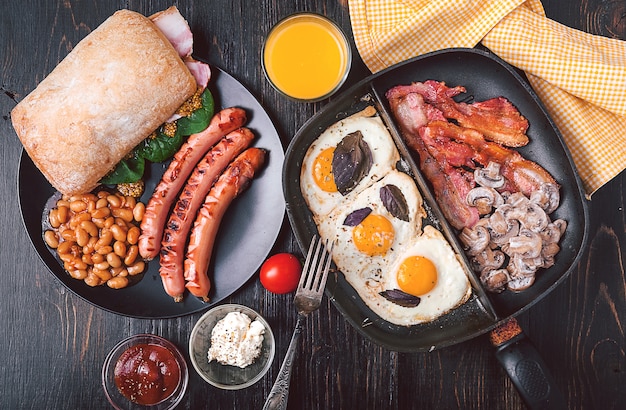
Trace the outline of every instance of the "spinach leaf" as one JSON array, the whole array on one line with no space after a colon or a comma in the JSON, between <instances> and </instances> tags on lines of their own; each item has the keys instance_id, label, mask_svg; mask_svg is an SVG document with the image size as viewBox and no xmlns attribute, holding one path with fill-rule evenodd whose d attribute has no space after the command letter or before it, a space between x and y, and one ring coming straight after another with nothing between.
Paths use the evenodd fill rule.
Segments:
<instances>
[{"instance_id":1,"label":"spinach leaf","mask_svg":"<svg viewBox=\"0 0 626 410\"><path fill-rule=\"evenodd\" d=\"M163 162L175 154L184 142L184 137L178 130L173 137L168 136L160 130L156 134L156 138L146 138L137 148L138 155L153 163Z\"/></svg>"},{"instance_id":2,"label":"spinach leaf","mask_svg":"<svg viewBox=\"0 0 626 410\"><path fill-rule=\"evenodd\" d=\"M195 111L189 117L183 117L177 120L177 130L182 135L188 136L192 134L197 133L205 129L208 125L214 113L214 100L212 94L207 87L203 92L201 96L202 107Z\"/></svg>"},{"instance_id":3,"label":"spinach leaf","mask_svg":"<svg viewBox=\"0 0 626 410\"><path fill-rule=\"evenodd\" d=\"M145 165L145 161L143 157L139 155L136 149L134 149L130 158L124 159L117 164L116 168L101 179L100 183L107 184L116 184L132 182L136 182L141 179L144 173Z\"/></svg>"}]
</instances>

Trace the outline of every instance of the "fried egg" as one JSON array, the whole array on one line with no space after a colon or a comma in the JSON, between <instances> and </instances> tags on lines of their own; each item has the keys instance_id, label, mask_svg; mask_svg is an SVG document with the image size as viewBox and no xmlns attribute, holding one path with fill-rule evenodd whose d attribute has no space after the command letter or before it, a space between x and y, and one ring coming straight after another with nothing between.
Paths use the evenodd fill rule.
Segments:
<instances>
[{"instance_id":1,"label":"fried egg","mask_svg":"<svg viewBox=\"0 0 626 410\"><path fill-rule=\"evenodd\" d=\"M402 172L393 170L369 187L355 194L352 201L345 203L318 223L320 236L327 240L334 241L333 258L336 265L342 272L361 272L365 270L380 271L391 264L396 254L414 238L420 234L422 221L425 214L422 204L422 198L412 177Z\"/></svg>"},{"instance_id":2,"label":"fried egg","mask_svg":"<svg viewBox=\"0 0 626 410\"><path fill-rule=\"evenodd\" d=\"M344 204L347 198L354 195L381 178L394 168L400 157L392 138L380 117L353 116L337 122L328 128L311 144L304 157L300 178L301 191L306 202L313 215L315 221L321 220L334 209ZM340 177L336 179L336 170L341 169ZM343 147L343 155L339 155L340 147Z\"/></svg>"},{"instance_id":3,"label":"fried egg","mask_svg":"<svg viewBox=\"0 0 626 410\"><path fill-rule=\"evenodd\" d=\"M431 226L425 226L422 235L416 237L402 250L388 267L377 273L367 270L357 273L350 271L343 271L347 281L352 285L372 311L388 322L408 326L432 321L464 303L471 294L471 284L459 260L450 245L441 233Z\"/></svg>"}]
</instances>

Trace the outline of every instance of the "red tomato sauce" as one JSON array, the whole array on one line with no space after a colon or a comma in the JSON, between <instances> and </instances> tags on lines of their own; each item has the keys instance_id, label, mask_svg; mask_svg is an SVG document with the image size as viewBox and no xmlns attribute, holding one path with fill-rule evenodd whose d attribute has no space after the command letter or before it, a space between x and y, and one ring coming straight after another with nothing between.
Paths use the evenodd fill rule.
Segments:
<instances>
[{"instance_id":1,"label":"red tomato sauce","mask_svg":"<svg viewBox=\"0 0 626 410\"><path fill-rule=\"evenodd\" d=\"M181 375L180 367L172 353L167 348L152 344L140 344L129 348L122 354L116 363L114 374L115 382L120 392L132 402L142 405L154 405L168 398L174 391L179 383Z\"/></svg>"}]
</instances>

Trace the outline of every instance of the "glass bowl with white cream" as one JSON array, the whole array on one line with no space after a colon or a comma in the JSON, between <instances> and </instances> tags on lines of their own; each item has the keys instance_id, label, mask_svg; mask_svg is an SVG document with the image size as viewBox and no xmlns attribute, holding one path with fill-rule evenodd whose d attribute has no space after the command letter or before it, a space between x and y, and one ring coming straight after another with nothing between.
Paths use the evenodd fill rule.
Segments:
<instances>
[{"instance_id":1,"label":"glass bowl with white cream","mask_svg":"<svg viewBox=\"0 0 626 410\"><path fill-rule=\"evenodd\" d=\"M265 319L254 310L246 306L237 304L225 304L213 308L201 316L192 331L189 341L189 352L192 364L199 375L207 382L216 387L229 390L235 390L249 387L261 379L267 372L271 366L275 353L275 340L271 328Z\"/></svg>"}]
</instances>

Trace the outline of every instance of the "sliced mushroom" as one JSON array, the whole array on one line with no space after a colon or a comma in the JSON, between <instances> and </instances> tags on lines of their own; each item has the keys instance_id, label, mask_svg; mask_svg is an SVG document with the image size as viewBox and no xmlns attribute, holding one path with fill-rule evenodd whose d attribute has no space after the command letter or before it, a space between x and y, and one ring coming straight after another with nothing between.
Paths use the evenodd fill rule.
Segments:
<instances>
[{"instance_id":1,"label":"sliced mushroom","mask_svg":"<svg viewBox=\"0 0 626 410\"><path fill-rule=\"evenodd\" d=\"M505 179L500 173L500 164L492 161L484 168L477 168L474 172L474 178L477 184L484 187L488 187L497 189L503 187L505 183Z\"/></svg>"},{"instance_id":2,"label":"sliced mushroom","mask_svg":"<svg viewBox=\"0 0 626 410\"><path fill-rule=\"evenodd\" d=\"M518 208L522 206L525 206L530 201L523 193L519 192L517 192L510 194L507 198L506 203L510 205L514 208Z\"/></svg>"},{"instance_id":3,"label":"sliced mushroom","mask_svg":"<svg viewBox=\"0 0 626 410\"><path fill-rule=\"evenodd\" d=\"M541 236L537 233L526 229L521 229L518 236L510 238L508 243L502 246L502 250L511 257L533 258L540 257L543 243Z\"/></svg>"},{"instance_id":4,"label":"sliced mushroom","mask_svg":"<svg viewBox=\"0 0 626 410\"><path fill-rule=\"evenodd\" d=\"M497 207L503 204L504 202L501 196L494 188L486 187L477 187L470 190L467 195L466 200L468 205L476 207L480 215L485 215L491 213L493 207Z\"/></svg>"},{"instance_id":5,"label":"sliced mushroom","mask_svg":"<svg viewBox=\"0 0 626 410\"><path fill-rule=\"evenodd\" d=\"M473 257L471 261L473 265L475 271L480 272L487 270L492 270L500 268L504 263L506 259L504 253L499 250L494 250L488 247Z\"/></svg>"},{"instance_id":6,"label":"sliced mushroom","mask_svg":"<svg viewBox=\"0 0 626 410\"><path fill-rule=\"evenodd\" d=\"M519 220L521 225L526 228L534 232L541 232L548 224L550 220L545 211L538 205L530 202L526 208L526 212Z\"/></svg>"},{"instance_id":7,"label":"sliced mushroom","mask_svg":"<svg viewBox=\"0 0 626 410\"><path fill-rule=\"evenodd\" d=\"M501 246L508 243L509 239L518 235L520 227L519 222L513 219L506 219L503 213L498 211L500 208L489 217L489 226L491 239L494 244L498 246Z\"/></svg>"},{"instance_id":8,"label":"sliced mushroom","mask_svg":"<svg viewBox=\"0 0 626 410\"><path fill-rule=\"evenodd\" d=\"M559 189L558 185L551 183L542 183L538 190L533 191L530 196L530 201L538 205L548 214L552 213L553 211L557 209L560 203L560 196Z\"/></svg>"},{"instance_id":9,"label":"sliced mushroom","mask_svg":"<svg viewBox=\"0 0 626 410\"><path fill-rule=\"evenodd\" d=\"M541 256L543 260L542 267L544 268L548 268L554 265L554 259L556 255L560 250L560 246L556 243L547 243L549 244L544 243L544 245L542 249Z\"/></svg>"},{"instance_id":10,"label":"sliced mushroom","mask_svg":"<svg viewBox=\"0 0 626 410\"><path fill-rule=\"evenodd\" d=\"M512 279L516 279L522 277L534 276L537 271L543 265L543 260L540 256L536 257L527 258L520 255L515 255L510 258L507 268Z\"/></svg>"},{"instance_id":11,"label":"sliced mushroom","mask_svg":"<svg viewBox=\"0 0 626 410\"><path fill-rule=\"evenodd\" d=\"M540 233L544 243L544 245L554 243L559 243L561 236L564 231L563 227L564 223L566 225L565 221L561 220L556 220L556 221L549 223Z\"/></svg>"},{"instance_id":12,"label":"sliced mushroom","mask_svg":"<svg viewBox=\"0 0 626 410\"><path fill-rule=\"evenodd\" d=\"M507 269L495 269L491 270L484 271L480 278L487 291L496 292L498 293L503 291L510 279Z\"/></svg>"},{"instance_id":13,"label":"sliced mushroom","mask_svg":"<svg viewBox=\"0 0 626 410\"><path fill-rule=\"evenodd\" d=\"M484 226L480 225L476 225L472 228L465 227L461 233L460 232L459 238L464 245L467 254L473 256L478 254L488 247L490 242L490 235L488 229Z\"/></svg>"},{"instance_id":14,"label":"sliced mushroom","mask_svg":"<svg viewBox=\"0 0 626 410\"><path fill-rule=\"evenodd\" d=\"M507 288L514 292L520 292L529 288L533 284L535 280L535 275L531 276L523 277L512 279L507 283Z\"/></svg>"}]
</instances>

